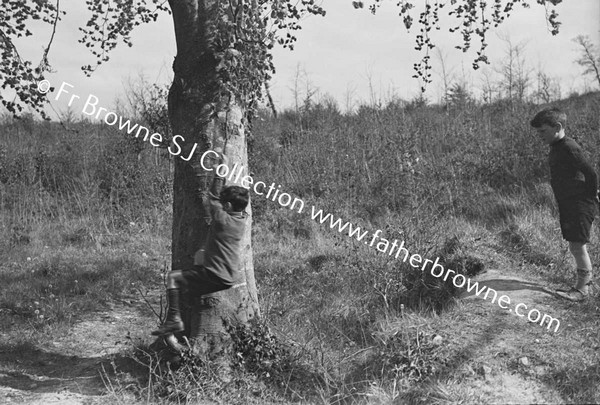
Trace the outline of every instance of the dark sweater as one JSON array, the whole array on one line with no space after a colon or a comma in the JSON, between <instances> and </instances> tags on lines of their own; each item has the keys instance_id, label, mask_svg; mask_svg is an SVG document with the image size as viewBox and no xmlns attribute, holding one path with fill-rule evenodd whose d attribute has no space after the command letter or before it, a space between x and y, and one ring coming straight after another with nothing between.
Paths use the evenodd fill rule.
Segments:
<instances>
[{"instance_id":1,"label":"dark sweater","mask_svg":"<svg viewBox=\"0 0 600 405\"><path fill-rule=\"evenodd\" d=\"M203 266L211 273L220 279L225 285L232 286L239 277L239 272L241 248L241 241L244 235L247 216L245 213L235 212L228 213L224 210L221 202L219 196L222 185L224 179L215 178L211 192L207 194L209 197L212 220L207 240Z\"/></svg>"},{"instance_id":2,"label":"dark sweater","mask_svg":"<svg viewBox=\"0 0 600 405\"><path fill-rule=\"evenodd\" d=\"M574 199L595 198L597 193L597 176L595 171L586 159L580 146L573 139L564 137L550 146L549 161L552 188L557 201L563 201L566 199Z\"/></svg>"}]
</instances>

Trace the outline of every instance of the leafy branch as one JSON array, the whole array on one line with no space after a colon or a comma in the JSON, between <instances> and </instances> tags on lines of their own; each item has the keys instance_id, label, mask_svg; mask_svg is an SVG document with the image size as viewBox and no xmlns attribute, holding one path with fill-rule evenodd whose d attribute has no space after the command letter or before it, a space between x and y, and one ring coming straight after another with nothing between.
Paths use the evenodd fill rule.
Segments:
<instances>
[{"instance_id":1,"label":"leafy branch","mask_svg":"<svg viewBox=\"0 0 600 405\"><path fill-rule=\"evenodd\" d=\"M416 42L415 49L423 53L421 60L413 65L415 72L414 78L418 79L421 83L421 89L424 93L427 84L432 82L431 67L431 58L428 52L436 46L430 36L432 29L440 31L440 11L445 7L449 8L447 15L452 16L457 20L457 24L450 27L449 32L459 32L462 38L462 44L455 47L465 53L470 49L474 37L479 37L479 49L472 63L473 69L477 70L482 63L489 64L486 49L488 45L486 41L488 32L492 27L496 28L508 18L514 10L515 5L520 3L523 8L530 8L528 0L452 0L448 1L436 0L424 0L424 8L418 17L419 32L416 36ZM536 0L537 4L544 6L546 10L546 19L549 25L552 35L558 34L560 23L558 19L558 14L554 8L563 0ZM398 0L399 15L403 20L405 27L410 31L414 20L411 14L416 5L423 4L421 0ZM367 8L375 15L384 0L373 0ZM364 8L366 4L362 1L352 1L354 8Z\"/></svg>"},{"instance_id":2,"label":"leafy branch","mask_svg":"<svg viewBox=\"0 0 600 405\"><path fill-rule=\"evenodd\" d=\"M3 5L0 9L0 49L1 53L0 66L0 88L4 90L11 89L16 93L11 101L8 97L0 97L1 104L12 114L17 115L22 112L25 106L30 106L43 117L48 118L42 108L46 101L45 95L37 91L37 83L44 79L44 72L51 72L48 56L58 21L65 12L60 10L60 0L56 0L56 5L44 0L27 1L23 0L3 0ZM15 44L15 39L34 35L27 27L29 20L40 20L53 26L53 31L48 43L45 47L40 63L34 68L31 61L23 60Z\"/></svg>"}]
</instances>

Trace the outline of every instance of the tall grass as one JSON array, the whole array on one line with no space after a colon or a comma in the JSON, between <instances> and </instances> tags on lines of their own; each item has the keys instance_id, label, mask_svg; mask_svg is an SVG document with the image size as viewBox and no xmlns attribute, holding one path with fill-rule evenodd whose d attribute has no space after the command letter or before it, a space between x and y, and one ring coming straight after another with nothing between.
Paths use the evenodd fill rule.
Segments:
<instances>
[{"instance_id":1,"label":"tall grass","mask_svg":"<svg viewBox=\"0 0 600 405\"><path fill-rule=\"evenodd\" d=\"M360 107L356 113L342 114L332 103L314 104L300 112L286 111L276 119L266 113L254 121L249 160L254 179L281 185L283 190L370 231L382 229L382 238L404 240L408 250L470 275L486 266L507 265L494 260L523 261L555 283L568 281L568 270L553 216L555 208L547 180L546 149L533 134L527 122L543 106L501 103L446 109L437 106L391 103L384 107ZM57 124L4 118L0 127L0 313L3 327L11 328L14 320L39 328L67 322L140 285L160 288L160 271L169 254L171 214L171 164L168 155L112 128L83 121L70 123L69 132ZM287 399L319 395L324 402L347 403L388 395L392 399L432 374L432 366L444 366L420 327L426 316L440 313L455 303L455 287L423 275L421 271L314 222L307 213L294 213L261 196L253 196L255 265L262 311L275 333L291 348L273 386L287 386L280 394ZM556 103L569 115L567 132L596 157L600 149L598 113L600 94L594 93ZM312 366L295 368L311 375L311 387L285 384L294 378L294 355ZM397 334L396 319L407 329ZM260 335L274 341L263 328ZM263 372L260 381L272 379ZM256 345L247 350L256 354Z\"/></svg>"},{"instance_id":2,"label":"tall grass","mask_svg":"<svg viewBox=\"0 0 600 405\"><path fill-rule=\"evenodd\" d=\"M144 151L135 140L125 138L111 128L82 121L69 124L69 131L56 123L38 122L29 117L19 120L4 117L2 124L0 147L0 286L0 319L8 341L21 334L22 329L31 326L49 336L53 333L64 333L73 321L88 312L104 309L112 299L135 292L140 285L160 285L160 273L168 259L171 216L170 166L167 160L155 155L156 151Z\"/></svg>"}]
</instances>

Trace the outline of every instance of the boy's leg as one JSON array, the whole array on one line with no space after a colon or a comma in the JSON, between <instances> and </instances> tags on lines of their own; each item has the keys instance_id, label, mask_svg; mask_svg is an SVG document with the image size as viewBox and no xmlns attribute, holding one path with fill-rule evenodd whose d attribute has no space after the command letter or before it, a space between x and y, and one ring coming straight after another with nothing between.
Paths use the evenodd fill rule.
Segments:
<instances>
[{"instance_id":1,"label":"boy's leg","mask_svg":"<svg viewBox=\"0 0 600 405\"><path fill-rule=\"evenodd\" d=\"M574 301L581 301L588 295L588 285L591 280L591 274L592 266L586 245L589 242L592 225L596 211L596 202L591 200L585 200L571 201L564 203L559 203L560 224L563 237L569 242L569 249L576 262L577 270L577 283L568 291L556 291L560 297Z\"/></svg>"},{"instance_id":2,"label":"boy's leg","mask_svg":"<svg viewBox=\"0 0 600 405\"><path fill-rule=\"evenodd\" d=\"M179 304L179 296L180 286L184 285L195 295L200 296L215 292L222 291L232 286L224 283L215 277L202 266L194 266L193 268L184 271L178 270L169 272L167 276L167 295L169 310L168 308L167 318L164 323L159 329L152 332L152 335L166 335L184 330L184 325L181 319Z\"/></svg>"},{"instance_id":3,"label":"boy's leg","mask_svg":"<svg viewBox=\"0 0 600 405\"><path fill-rule=\"evenodd\" d=\"M591 281L591 271L592 267L586 245L584 242L569 242L569 247L572 254L575 259L577 267L577 281L575 286L568 291L557 291L556 294L561 297L573 301L581 301L585 299L589 293L588 288Z\"/></svg>"},{"instance_id":4,"label":"boy's leg","mask_svg":"<svg viewBox=\"0 0 600 405\"><path fill-rule=\"evenodd\" d=\"M587 295L588 291L588 284L590 283L591 279L592 264L585 243L577 242L569 242L570 250L575 259L577 267L577 282L574 288L582 293L582 294Z\"/></svg>"},{"instance_id":5,"label":"boy's leg","mask_svg":"<svg viewBox=\"0 0 600 405\"><path fill-rule=\"evenodd\" d=\"M167 279L167 297L168 307L167 318L161 327L150 334L155 335L164 335L179 332L184 330L184 325L181 318L179 304L180 286L184 281L182 271L178 270L168 272Z\"/></svg>"}]
</instances>

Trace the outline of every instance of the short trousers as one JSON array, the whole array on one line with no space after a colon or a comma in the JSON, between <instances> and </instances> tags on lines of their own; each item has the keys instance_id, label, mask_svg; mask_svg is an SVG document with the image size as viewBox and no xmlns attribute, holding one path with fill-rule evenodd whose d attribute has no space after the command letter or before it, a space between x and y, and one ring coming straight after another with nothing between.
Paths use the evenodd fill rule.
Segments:
<instances>
[{"instance_id":1,"label":"short trousers","mask_svg":"<svg viewBox=\"0 0 600 405\"><path fill-rule=\"evenodd\" d=\"M227 283L225 283L209 271L204 266L194 265L192 268L182 271L182 275L184 280L184 286L194 295L200 296L224 290L232 286Z\"/></svg>"},{"instance_id":2,"label":"short trousers","mask_svg":"<svg viewBox=\"0 0 600 405\"><path fill-rule=\"evenodd\" d=\"M596 199L586 198L584 199L569 199L558 202L561 230L563 238L570 242L575 242L588 243L590 240L590 234L593 221L598 211Z\"/></svg>"}]
</instances>

